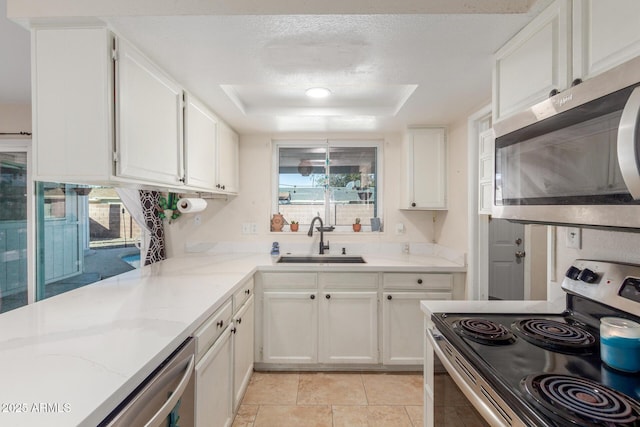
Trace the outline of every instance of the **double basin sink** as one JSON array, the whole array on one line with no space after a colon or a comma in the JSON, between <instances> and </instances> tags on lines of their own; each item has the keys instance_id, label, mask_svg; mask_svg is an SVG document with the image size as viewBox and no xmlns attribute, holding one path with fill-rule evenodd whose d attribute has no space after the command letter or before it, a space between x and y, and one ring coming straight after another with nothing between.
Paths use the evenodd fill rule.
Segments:
<instances>
[{"instance_id":1,"label":"double basin sink","mask_svg":"<svg viewBox=\"0 0 640 427\"><path fill-rule=\"evenodd\" d=\"M348 256L344 255L340 256L331 256L317 255L315 256L281 256L277 262L280 263L312 263L321 264L330 263L353 264L367 263L361 256Z\"/></svg>"}]
</instances>

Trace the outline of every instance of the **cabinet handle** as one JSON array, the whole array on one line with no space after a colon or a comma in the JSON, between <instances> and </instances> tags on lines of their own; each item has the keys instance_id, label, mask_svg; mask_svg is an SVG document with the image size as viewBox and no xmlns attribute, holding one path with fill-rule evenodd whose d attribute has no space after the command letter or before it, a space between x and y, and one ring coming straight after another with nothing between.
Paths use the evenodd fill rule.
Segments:
<instances>
[{"instance_id":1,"label":"cabinet handle","mask_svg":"<svg viewBox=\"0 0 640 427\"><path fill-rule=\"evenodd\" d=\"M237 330L235 327L231 329L230 332L234 334L236 334L236 330Z\"/></svg>"},{"instance_id":2,"label":"cabinet handle","mask_svg":"<svg viewBox=\"0 0 640 427\"><path fill-rule=\"evenodd\" d=\"M310 299L313 300L315 299L315 295L311 294L313 295L310 295Z\"/></svg>"},{"instance_id":3,"label":"cabinet handle","mask_svg":"<svg viewBox=\"0 0 640 427\"><path fill-rule=\"evenodd\" d=\"M411 205L411 207L416 207L416 203L414 202L412 202Z\"/></svg>"},{"instance_id":4,"label":"cabinet handle","mask_svg":"<svg viewBox=\"0 0 640 427\"><path fill-rule=\"evenodd\" d=\"M423 282L423 281L420 277L417 281L418 284L422 284Z\"/></svg>"},{"instance_id":5,"label":"cabinet handle","mask_svg":"<svg viewBox=\"0 0 640 427\"><path fill-rule=\"evenodd\" d=\"M251 294L250 293L250 289L247 289L243 292L247 295Z\"/></svg>"},{"instance_id":6,"label":"cabinet handle","mask_svg":"<svg viewBox=\"0 0 640 427\"><path fill-rule=\"evenodd\" d=\"M328 293L325 297L326 299L330 299L331 297L330 293L329 295Z\"/></svg>"},{"instance_id":7,"label":"cabinet handle","mask_svg":"<svg viewBox=\"0 0 640 427\"><path fill-rule=\"evenodd\" d=\"M392 300L392 295L388 295L387 298L388 300Z\"/></svg>"},{"instance_id":8,"label":"cabinet handle","mask_svg":"<svg viewBox=\"0 0 640 427\"><path fill-rule=\"evenodd\" d=\"M224 323L224 322L225 321L221 320L216 323L216 324L218 328L219 328L223 327Z\"/></svg>"}]
</instances>

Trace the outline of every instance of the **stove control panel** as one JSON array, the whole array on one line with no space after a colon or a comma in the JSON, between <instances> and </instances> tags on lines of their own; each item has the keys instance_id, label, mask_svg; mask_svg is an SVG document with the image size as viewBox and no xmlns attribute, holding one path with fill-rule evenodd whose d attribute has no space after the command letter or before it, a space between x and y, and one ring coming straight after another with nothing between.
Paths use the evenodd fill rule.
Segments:
<instances>
[{"instance_id":1,"label":"stove control panel","mask_svg":"<svg viewBox=\"0 0 640 427\"><path fill-rule=\"evenodd\" d=\"M584 260L578 259L569 268L562 283L562 287L565 291L570 292L630 313L640 313L640 265L636 265L592 260Z\"/></svg>"}]
</instances>

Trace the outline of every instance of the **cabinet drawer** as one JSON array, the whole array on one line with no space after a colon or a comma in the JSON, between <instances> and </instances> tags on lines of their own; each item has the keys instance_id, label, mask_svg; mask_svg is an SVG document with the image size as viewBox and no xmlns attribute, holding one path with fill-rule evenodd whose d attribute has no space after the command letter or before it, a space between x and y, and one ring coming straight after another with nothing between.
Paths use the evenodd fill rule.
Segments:
<instances>
[{"instance_id":1,"label":"cabinet drawer","mask_svg":"<svg viewBox=\"0 0 640 427\"><path fill-rule=\"evenodd\" d=\"M240 308L250 297L254 292L254 281L252 277L242 285L241 288L236 291L233 296L233 313L237 312Z\"/></svg>"},{"instance_id":2,"label":"cabinet drawer","mask_svg":"<svg viewBox=\"0 0 640 427\"><path fill-rule=\"evenodd\" d=\"M263 273L263 285L264 289L317 289L317 273Z\"/></svg>"},{"instance_id":3,"label":"cabinet drawer","mask_svg":"<svg viewBox=\"0 0 640 427\"><path fill-rule=\"evenodd\" d=\"M318 276L318 281L320 286L325 289L342 289L347 288L354 289L352 288L363 289L378 289L378 273L320 273Z\"/></svg>"},{"instance_id":4,"label":"cabinet drawer","mask_svg":"<svg viewBox=\"0 0 640 427\"><path fill-rule=\"evenodd\" d=\"M383 284L385 289L415 289L436 290L451 291L453 288L453 274L447 274L413 273L388 273L384 275Z\"/></svg>"},{"instance_id":5,"label":"cabinet drawer","mask_svg":"<svg viewBox=\"0 0 640 427\"><path fill-rule=\"evenodd\" d=\"M216 340L231 322L232 312L232 301L229 299L193 333L196 340L196 360L198 360L205 354L207 350Z\"/></svg>"}]
</instances>

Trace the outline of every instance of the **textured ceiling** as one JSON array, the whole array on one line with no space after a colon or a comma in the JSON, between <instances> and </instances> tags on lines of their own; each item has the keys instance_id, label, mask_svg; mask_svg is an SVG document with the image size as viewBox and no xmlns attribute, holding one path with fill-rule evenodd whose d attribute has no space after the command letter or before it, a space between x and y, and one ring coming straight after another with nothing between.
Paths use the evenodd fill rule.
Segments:
<instances>
[{"instance_id":1,"label":"textured ceiling","mask_svg":"<svg viewBox=\"0 0 640 427\"><path fill-rule=\"evenodd\" d=\"M166 8L177 7L175 1L139 1L121 16L101 17L119 34L129 39L152 59L241 133L319 131L397 131L409 125L428 124L448 124L463 117L491 100L492 54L539 12L541 1L527 13L503 13L527 10L531 1L425 1L403 0L396 5L404 10L430 5L438 13L428 14L305 14L242 15L242 7L249 7L247 1L238 1L226 14L189 16L143 16L155 5ZM8 0L14 17L37 10L41 17L70 14L61 5L90 8L99 5L112 15L116 7L125 8L122 2L80 2L76 0ZM0 103L10 96L18 101L28 99L28 59L24 70L1 78ZM0 30L10 27L26 38L8 48L23 59L28 57L28 33L7 20L0 22ZM335 96L321 100L308 100L303 91L312 85L330 88ZM261 7L274 4L281 13L293 5L304 8L305 2L266 1ZM198 2L194 0L179 4L196 9L206 4L221 8L225 2ZM338 2L333 0L326 3L337 9L360 3L356 0ZM79 15L92 13L83 9ZM446 13L456 8L456 14ZM493 13L475 13L488 10Z\"/></svg>"}]
</instances>

